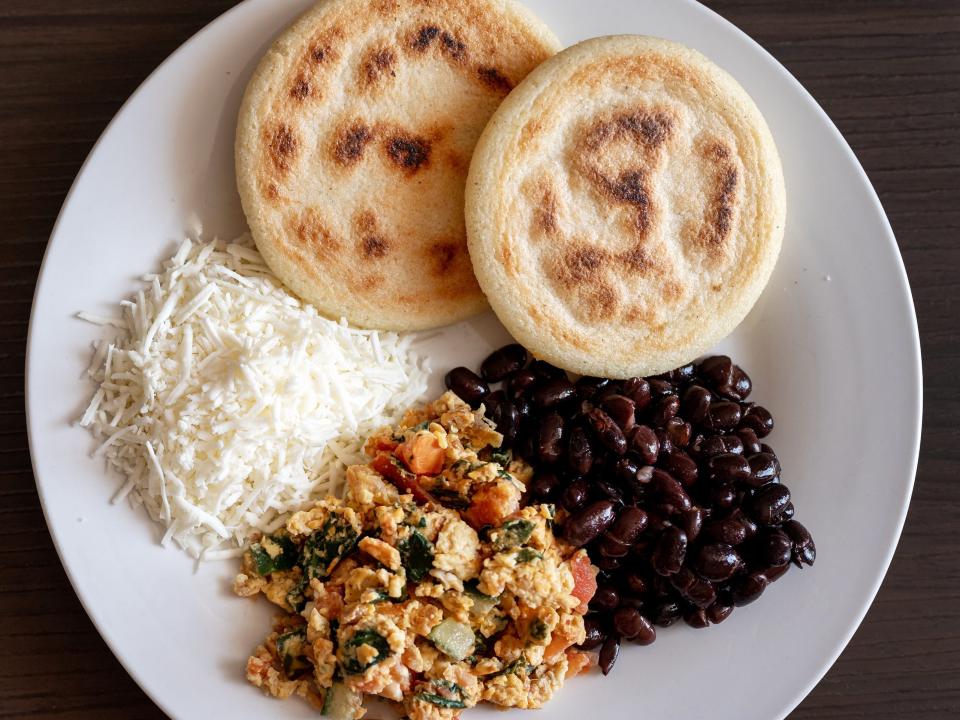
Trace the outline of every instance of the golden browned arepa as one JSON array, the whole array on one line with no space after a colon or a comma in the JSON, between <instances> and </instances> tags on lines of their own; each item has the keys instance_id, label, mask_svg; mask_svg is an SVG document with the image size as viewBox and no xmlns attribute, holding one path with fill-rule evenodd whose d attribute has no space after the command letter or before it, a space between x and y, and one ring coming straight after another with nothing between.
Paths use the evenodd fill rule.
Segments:
<instances>
[{"instance_id":1,"label":"golden browned arepa","mask_svg":"<svg viewBox=\"0 0 960 720\"><path fill-rule=\"evenodd\" d=\"M466 209L470 254L480 284L504 326L537 356L576 373L616 377L660 373L691 361L733 330L751 309L768 280L780 249L785 219L785 189L779 157L765 121L746 91L730 76L695 51L670 41L640 36L615 36L587 40L552 57L526 78L498 109L477 145L468 177Z\"/></svg>"},{"instance_id":2,"label":"golden browned arepa","mask_svg":"<svg viewBox=\"0 0 960 720\"><path fill-rule=\"evenodd\" d=\"M473 148L489 117L512 88L560 46L550 31L525 9L510 0L328 0L313 7L280 36L261 61L247 89L240 111L236 142L236 170L241 199L256 244L272 270L292 290L326 314L365 327L404 330L441 326L467 317L487 307L468 258L463 212L465 180Z\"/></svg>"}]
</instances>

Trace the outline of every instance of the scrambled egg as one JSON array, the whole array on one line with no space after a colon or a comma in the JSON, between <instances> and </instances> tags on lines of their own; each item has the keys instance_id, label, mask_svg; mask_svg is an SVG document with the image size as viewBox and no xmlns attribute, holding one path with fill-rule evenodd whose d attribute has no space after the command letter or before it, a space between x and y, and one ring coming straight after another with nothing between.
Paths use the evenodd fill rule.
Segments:
<instances>
[{"instance_id":1,"label":"scrambled egg","mask_svg":"<svg viewBox=\"0 0 960 720\"><path fill-rule=\"evenodd\" d=\"M362 719L364 693L399 702L411 720L451 720L482 700L507 707L536 708L547 702L568 677L590 665L590 656L573 648L584 640L583 613L596 587L595 572L585 554L554 538L552 505L520 506L529 467L499 449L502 439L485 418L449 392L424 408L409 411L399 427L380 430L365 444L371 463L348 468L346 498L329 497L290 518L284 532L258 539L246 551L233 589L241 596L264 595L283 610L269 636L247 661L248 681L279 698L299 694L335 720Z\"/></svg>"}]
</instances>

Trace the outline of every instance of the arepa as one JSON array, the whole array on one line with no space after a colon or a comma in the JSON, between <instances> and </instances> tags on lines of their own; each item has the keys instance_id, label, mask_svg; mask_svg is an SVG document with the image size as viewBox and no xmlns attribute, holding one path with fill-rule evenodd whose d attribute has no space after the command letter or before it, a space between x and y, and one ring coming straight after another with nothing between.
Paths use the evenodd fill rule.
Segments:
<instances>
[{"instance_id":1,"label":"arepa","mask_svg":"<svg viewBox=\"0 0 960 720\"><path fill-rule=\"evenodd\" d=\"M236 138L236 173L242 204L257 246L271 268L288 287L326 314L360 326L396 330L419 329L447 324L471 316L486 306L467 253L463 211L465 179L474 145L491 114L515 84L558 49L558 42L545 26L513 0L328 0L313 7L278 38L257 67L241 105Z\"/></svg>"},{"instance_id":2,"label":"arepa","mask_svg":"<svg viewBox=\"0 0 960 720\"><path fill-rule=\"evenodd\" d=\"M476 147L468 179L466 210L470 255L481 286L504 326L537 356L575 373L612 377L658 374L691 361L733 330L753 306L769 278L781 247L785 218L785 191L781 164L769 129L753 101L735 80L696 51L670 41L640 36L615 36L587 40L552 57L526 78L497 110Z\"/></svg>"}]
</instances>

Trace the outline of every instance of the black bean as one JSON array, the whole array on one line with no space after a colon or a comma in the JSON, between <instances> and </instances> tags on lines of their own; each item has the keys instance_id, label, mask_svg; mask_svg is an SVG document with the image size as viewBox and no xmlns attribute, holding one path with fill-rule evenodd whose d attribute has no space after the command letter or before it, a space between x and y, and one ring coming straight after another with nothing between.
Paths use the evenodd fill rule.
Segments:
<instances>
[{"instance_id":1,"label":"black bean","mask_svg":"<svg viewBox=\"0 0 960 720\"><path fill-rule=\"evenodd\" d=\"M593 408L586 416L594 436L600 444L617 455L623 455L627 449L627 443L622 431L606 412L598 408Z\"/></svg>"},{"instance_id":2,"label":"black bean","mask_svg":"<svg viewBox=\"0 0 960 720\"><path fill-rule=\"evenodd\" d=\"M624 577L623 581L628 592L635 596L645 596L650 590L648 581L643 575L635 571L627 573Z\"/></svg>"},{"instance_id":3,"label":"black bean","mask_svg":"<svg viewBox=\"0 0 960 720\"><path fill-rule=\"evenodd\" d=\"M666 395L655 401L650 412L650 419L651 423L658 427L664 427L670 419L676 416L679 410L680 401L676 395Z\"/></svg>"},{"instance_id":4,"label":"black bean","mask_svg":"<svg viewBox=\"0 0 960 720\"><path fill-rule=\"evenodd\" d=\"M762 573L758 572L754 572L747 575L740 576L735 579L731 585L733 604L738 607L749 604L759 598L762 593L768 584L767 577Z\"/></svg>"},{"instance_id":5,"label":"black bean","mask_svg":"<svg viewBox=\"0 0 960 720\"><path fill-rule=\"evenodd\" d=\"M568 435L567 448L567 463L571 470L579 475L586 475L592 467L594 455L592 446L586 431L581 426L575 426Z\"/></svg>"},{"instance_id":6,"label":"black bean","mask_svg":"<svg viewBox=\"0 0 960 720\"><path fill-rule=\"evenodd\" d=\"M575 397L575 388L572 382L565 377L552 380L549 380L537 385L532 392L532 398L534 406L540 409L548 409L553 408Z\"/></svg>"},{"instance_id":7,"label":"black bean","mask_svg":"<svg viewBox=\"0 0 960 720\"><path fill-rule=\"evenodd\" d=\"M539 473L534 479L530 486L530 490L538 499L542 500L551 501L555 499L561 490L562 483L555 473L547 471Z\"/></svg>"},{"instance_id":8,"label":"black bean","mask_svg":"<svg viewBox=\"0 0 960 720\"><path fill-rule=\"evenodd\" d=\"M634 506L626 506L618 513L616 519L605 533L606 536L628 546L634 543L647 527L649 520L647 513L643 510Z\"/></svg>"},{"instance_id":9,"label":"black bean","mask_svg":"<svg viewBox=\"0 0 960 720\"><path fill-rule=\"evenodd\" d=\"M691 424L678 417L674 417L666 424L666 430L669 437L674 448L683 448L689 445L691 441L693 433Z\"/></svg>"},{"instance_id":10,"label":"black bean","mask_svg":"<svg viewBox=\"0 0 960 720\"><path fill-rule=\"evenodd\" d=\"M656 633L652 625L638 610L631 607L621 607L614 612L612 621L614 629L625 639L634 641L642 645L648 645L655 641Z\"/></svg>"},{"instance_id":11,"label":"black bean","mask_svg":"<svg viewBox=\"0 0 960 720\"><path fill-rule=\"evenodd\" d=\"M795 510L793 503L789 502L783 509L777 519L777 523L774 524L784 523L794 518Z\"/></svg>"},{"instance_id":12,"label":"black bean","mask_svg":"<svg viewBox=\"0 0 960 720\"><path fill-rule=\"evenodd\" d=\"M707 357L696 368L697 374L708 384L710 388L719 393L721 392L721 388L726 388L730 386L732 380L734 364L728 356L722 355Z\"/></svg>"},{"instance_id":13,"label":"black bean","mask_svg":"<svg viewBox=\"0 0 960 720\"><path fill-rule=\"evenodd\" d=\"M604 479L595 479L593 482L594 487L602 497L605 497L620 503L624 500L624 492L616 485Z\"/></svg>"},{"instance_id":14,"label":"black bean","mask_svg":"<svg viewBox=\"0 0 960 720\"><path fill-rule=\"evenodd\" d=\"M708 620L713 624L718 624L724 621L733 612L733 606L723 603L718 600L708 608L707 607L706 613Z\"/></svg>"},{"instance_id":15,"label":"black bean","mask_svg":"<svg viewBox=\"0 0 960 720\"><path fill-rule=\"evenodd\" d=\"M782 530L770 528L763 528L751 544L755 556L764 569L786 565L791 559L793 543L786 533Z\"/></svg>"},{"instance_id":16,"label":"black bean","mask_svg":"<svg viewBox=\"0 0 960 720\"><path fill-rule=\"evenodd\" d=\"M537 382L539 378L530 370L522 369L517 371L508 379L506 384L510 395L517 397L526 394Z\"/></svg>"},{"instance_id":17,"label":"black bean","mask_svg":"<svg viewBox=\"0 0 960 720\"><path fill-rule=\"evenodd\" d=\"M678 523L680 527L684 530L690 543L694 542L700 534L704 520L704 514L702 509L698 507L694 507L682 513Z\"/></svg>"},{"instance_id":18,"label":"black bean","mask_svg":"<svg viewBox=\"0 0 960 720\"><path fill-rule=\"evenodd\" d=\"M749 456L748 460L751 472L751 477L745 481L753 487L760 487L769 483L776 481L781 471L780 463L775 455L760 452Z\"/></svg>"},{"instance_id":19,"label":"black bean","mask_svg":"<svg viewBox=\"0 0 960 720\"><path fill-rule=\"evenodd\" d=\"M724 432L733 431L741 421L741 409L738 403L731 401L720 401L711 403L711 405L703 426L716 432Z\"/></svg>"},{"instance_id":20,"label":"black bean","mask_svg":"<svg viewBox=\"0 0 960 720\"><path fill-rule=\"evenodd\" d=\"M599 666L604 676L608 675L614 666L620 649L620 638L616 636L611 636L606 639L603 644L599 656Z\"/></svg>"},{"instance_id":21,"label":"black bean","mask_svg":"<svg viewBox=\"0 0 960 720\"><path fill-rule=\"evenodd\" d=\"M613 474L617 481L625 487L633 489L636 482L637 474L641 466L641 461L636 454L631 452L621 457L616 458L612 468Z\"/></svg>"},{"instance_id":22,"label":"black bean","mask_svg":"<svg viewBox=\"0 0 960 720\"><path fill-rule=\"evenodd\" d=\"M743 453L748 456L756 454L761 452L760 443L756 434L750 427L740 427L735 433L740 439L743 445Z\"/></svg>"},{"instance_id":23,"label":"black bean","mask_svg":"<svg viewBox=\"0 0 960 720\"><path fill-rule=\"evenodd\" d=\"M539 380L544 381L559 379L565 379L567 375L565 371L543 360L535 360L530 364L529 369Z\"/></svg>"},{"instance_id":24,"label":"black bean","mask_svg":"<svg viewBox=\"0 0 960 720\"><path fill-rule=\"evenodd\" d=\"M746 521L733 514L727 517L709 522L703 528L700 538L704 541L735 546L742 544L751 536L750 528Z\"/></svg>"},{"instance_id":25,"label":"black bean","mask_svg":"<svg viewBox=\"0 0 960 720\"><path fill-rule=\"evenodd\" d=\"M522 420L530 417L532 412L532 407L530 402L525 396L514 396L512 403L516 408Z\"/></svg>"},{"instance_id":26,"label":"black bean","mask_svg":"<svg viewBox=\"0 0 960 720\"><path fill-rule=\"evenodd\" d=\"M601 555L592 558L592 562L603 572L611 573L622 567L622 558L612 557Z\"/></svg>"},{"instance_id":27,"label":"black bean","mask_svg":"<svg viewBox=\"0 0 960 720\"><path fill-rule=\"evenodd\" d=\"M741 455L730 453L724 453L710 458L707 462L707 478L709 483L727 485L751 480L751 468L748 460Z\"/></svg>"},{"instance_id":28,"label":"black bean","mask_svg":"<svg viewBox=\"0 0 960 720\"><path fill-rule=\"evenodd\" d=\"M625 433L635 426L635 405L634 401L624 395L614 394L606 397L601 401L600 406L614 421Z\"/></svg>"},{"instance_id":29,"label":"black bean","mask_svg":"<svg viewBox=\"0 0 960 720\"><path fill-rule=\"evenodd\" d=\"M762 571L769 584L774 582L785 574L789 569L791 567L789 563L781 566L776 566L765 569Z\"/></svg>"},{"instance_id":30,"label":"black bean","mask_svg":"<svg viewBox=\"0 0 960 720\"><path fill-rule=\"evenodd\" d=\"M549 413L541 419L538 436L537 457L543 463L554 463L559 459L562 453L562 443L564 431L564 419L557 413Z\"/></svg>"},{"instance_id":31,"label":"black bean","mask_svg":"<svg viewBox=\"0 0 960 720\"><path fill-rule=\"evenodd\" d=\"M591 609L595 609L601 611L612 611L619 606L620 596L616 589L612 586L606 585L599 585L590 603Z\"/></svg>"},{"instance_id":32,"label":"black bean","mask_svg":"<svg viewBox=\"0 0 960 720\"><path fill-rule=\"evenodd\" d=\"M658 377L665 379L675 384L684 384L692 380L695 375L695 365L691 363L662 374Z\"/></svg>"},{"instance_id":33,"label":"black bean","mask_svg":"<svg viewBox=\"0 0 960 720\"><path fill-rule=\"evenodd\" d=\"M583 376L577 380L575 384L577 395L581 400L588 400L593 398L600 390L609 385L611 381L606 378L600 378L587 376Z\"/></svg>"},{"instance_id":34,"label":"black bean","mask_svg":"<svg viewBox=\"0 0 960 720\"><path fill-rule=\"evenodd\" d=\"M655 399L670 395L676 395L676 390L673 384L669 381L662 378L650 378L648 381L651 393Z\"/></svg>"},{"instance_id":35,"label":"black bean","mask_svg":"<svg viewBox=\"0 0 960 720\"><path fill-rule=\"evenodd\" d=\"M663 627L668 627L673 624L681 617L682 611L678 603L670 601L659 604L652 612L652 620L655 625Z\"/></svg>"},{"instance_id":36,"label":"black bean","mask_svg":"<svg viewBox=\"0 0 960 720\"><path fill-rule=\"evenodd\" d=\"M595 546L595 551L605 558L615 558L620 559L626 557L632 547L604 534L597 542Z\"/></svg>"},{"instance_id":37,"label":"black bean","mask_svg":"<svg viewBox=\"0 0 960 720\"><path fill-rule=\"evenodd\" d=\"M727 509L733 507L736 503L737 499L736 492L732 486L728 485L714 485L708 489L708 497L710 501L716 508L723 509Z\"/></svg>"},{"instance_id":38,"label":"black bean","mask_svg":"<svg viewBox=\"0 0 960 720\"><path fill-rule=\"evenodd\" d=\"M660 500L667 515L679 514L691 509L692 503L682 484L665 470L655 469L651 477L650 488L656 493L658 500Z\"/></svg>"},{"instance_id":39,"label":"black bean","mask_svg":"<svg viewBox=\"0 0 960 720\"><path fill-rule=\"evenodd\" d=\"M501 447L505 449L513 446L516 441L520 426L521 420L520 414L513 403L505 401L497 405L492 413L491 418L496 426L496 430L503 435L503 441Z\"/></svg>"},{"instance_id":40,"label":"black bean","mask_svg":"<svg viewBox=\"0 0 960 720\"><path fill-rule=\"evenodd\" d=\"M477 407L490 392L489 386L477 374L465 367L456 367L448 372L444 379L446 387L472 406Z\"/></svg>"},{"instance_id":41,"label":"black bean","mask_svg":"<svg viewBox=\"0 0 960 720\"><path fill-rule=\"evenodd\" d=\"M813 565L816 557L816 548L812 537L808 530L799 522L791 519L783 524L783 530L791 540L793 544L792 553L794 563L799 567L803 565Z\"/></svg>"},{"instance_id":42,"label":"black bean","mask_svg":"<svg viewBox=\"0 0 960 720\"><path fill-rule=\"evenodd\" d=\"M606 530L613 522L616 516L615 503L609 500L599 500L591 503L567 519L564 528L564 534L567 541L577 547L581 547L591 542Z\"/></svg>"},{"instance_id":43,"label":"black bean","mask_svg":"<svg viewBox=\"0 0 960 720\"><path fill-rule=\"evenodd\" d=\"M668 576L678 572L682 566L685 558L687 543L687 538L683 530L672 526L666 528L661 534L656 543L651 560L651 564L656 572L661 575Z\"/></svg>"},{"instance_id":44,"label":"black bean","mask_svg":"<svg viewBox=\"0 0 960 720\"><path fill-rule=\"evenodd\" d=\"M584 618L585 637L584 642L579 646L585 650L591 650L601 645L607 636L606 632L603 628L603 624L597 616L592 614L587 614Z\"/></svg>"},{"instance_id":45,"label":"black bean","mask_svg":"<svg viewBox=\"0 0 960 720\"><path fill-rule=\"evenodd\" d=\"M692 561L692 568L704 579L714 582L719 582L729 579L742 567L743 561L731 545L718 543L701 546L694 555Z\"/></svg>"},{"instance_id":46,"label":"black bean","mask_svg":"<svg viewBox=\"0 0 960 720\"><path fill-rule=\"evenodd\" d=\"M526 364L528 356L526 349L520 344L509 344L491 353L481 364L481 376L489 382L498 382L520 369Z\"/></svg>"},{"instance_id":47,"label":"black bean","mask_svg":"<svg viewBox=\"0 0 960 720\"><path fill-rule=\"evenodd\" d=\"M664 457L670 454L674 449L669 435L664 428L658 427L654 430L659 444L659 452L658 457Z\"/></svg>"},{"instance_id":48,"label":"black bean","mask_svg":"<svg viewBox=\"0 0 960 720\"><path fill-rule=\"evenodd\" d=\"M646 379L633 377L624 381L622 389L622 394L632 400L635 404L636 410L640 411L647 407L650 403L652 399L652 394L650 385Z\"/></svg>"},{"instance_id":49,"label":"black bean","mask_svg":"<svg viewBox=\"0 0 960 720\"><path fill-rule=\"evenodd\" d=\"M698 425L702 425L706 419L710 408L712 397L710 391L703 387L698 385L692 385L684 392L681 408L683 416Z\"/></svg>"},{"instance_id":50,"label":"black bean","mask_svg":"<svg viewBox=\"0 0 960 720\"><path fill-rule=\"evenodd\" d=\"M589 482L584 479L579 479L574 481L563 490L560 501L563 507L569 512L574 512L582 508L587 502L589 498L590 488Z\"/></svg>"},{"instance_id":51,"label":"black bean","mask_svg":"<svg viewBox=\"0 0 960 720\"><path fill-rule=\"evenodd\" d=\"M629 446L634 450L639 453L643 460L647 464L652 464L656 462L659 452L659 442L656 434L653 429L646 425L637 425L629 432Z\"/></svg>"},{"instance_id":52,"label":"black bean","mask_svg":"<svg viewBox=\"0 0 960 720\"><path fill-rule=\"evenodd\" d=\"M490 393L484 400L485 412L486 416L492 418L497 406L506 400L506 394L504 390L500 389Z\"/></svg>"},{"instance_id":53,"label":"black bean","mask_svg":"<svg viewBox=\"0 0 960 720\"><path fill-rule=\"evenodd\" d=\"M705 628L709 626L706 610L696 607L690 607L684 613L683 618L686 624L693 628L700 629Z\"/></svg>"},{"instance_id":54,"label":"black bean","mask_svg":"<svg viewBox=\"0 0 960 720\"><path fill-rule=\"evenodd\" d=\"M682 450L678 449L674 449L665 457L661 458L661 466L665 469L686 487L690 487L696 480L698 476L698 468L696 462L686 453Z\"/></svg>"},{"instance_id":55,"label":"black bean","mask_svg":"<svg viewBox=\"0 0 960 720\"><path fill-rule=\"evenodd\" d=\"M709 435L703 437L699 442L692 445L691 450L701 461L705 461L714 456L722 454L743 454L744 447L742 442L738 436L734 435Z\"/></svg>"},{"instance_id":56,"label":"black bean","mask_svg":"<svg viewBox=\"0 0 960 720\"><path fill-rule=\"evenodd\" d=\"M758 490L749 503L749 510L752 517L761 525L770 525L775 524L784 508L790 501L790 490L783 484L769 484Z\"/></svg>"},{"instance_id":57,"label":"black bean","mask_svg":"<svg viewBox=\"0 0 960 720\"><path fill-rule=\"evenodd\" d=\"M739 423L739 428L748 428L754 431L758 438L763 438L770 434L774 427L774 421L772 416L764 407L757 405L752 405L743 413Z\"/></svg>"},{"instance_id":58,"label":"black bean","mask_svg":"<svg viewBox=\"0 0 960 720\"><path fill-rule=\"evenodd\" d=\"M750 394L752 389L752 382L748 375L740 367L735 365L729 388L725 389L721 391L725 396L735 400L742 401L746 399Z\"/></svg>"},{"instance_id":59,"label":"black bean","mask_svg":"<svg viewBox=\"0 0 960 720\"><path fill-rule=\"evenodd\" d=\"M687 588L683 596L698 607L703 608L708 607L716 601L716 589L712 583L701 578L696 578Z\"/></svg>"}]
</instances>

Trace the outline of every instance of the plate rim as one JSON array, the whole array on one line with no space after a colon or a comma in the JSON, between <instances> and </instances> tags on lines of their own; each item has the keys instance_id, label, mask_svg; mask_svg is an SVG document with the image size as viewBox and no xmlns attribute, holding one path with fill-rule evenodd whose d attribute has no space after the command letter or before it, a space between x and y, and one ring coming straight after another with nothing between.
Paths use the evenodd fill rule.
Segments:
<instances>
[{"instance_id":1,"label":"plate rim","mask_svg":"<svg viewBox=\"0 0 960 720\"><path fill-rule=\"evenodd\" d=\"M871 181L858 157L837 126L813 95L779 60L743 30L711 8L695 0L682 0L683 4L705 12L755 51L759 51L776 70L782 81L789 83L818 114L869 191L869 199L880 218L885 231L883 239L893 251L896 275L909 308L907 315L911 343L905 354L913 368L913 395L916 399L911 426L913 430L908 477L893 534L882 556L881 570L873 580L861 608L843 636L838 638L827 660L801 691L786 703L780 718L785 718L802 702L830 670L860 627L886 577L902 535L916 480L922 431L923 407L923 375L922 352L915 303L900 248L886 212ZM151 71L121 105L95 141L80 167L62 202L45 248L33 294L25 347L24 372L24 407L31 468L45 522L62 567L79 602L100 636L122 667L144 693L166 716L175 717L146 678L133 668L119 650L119 642L78 585L75 571L65 562L60 541L51 519L43 483L38 472L34 449L34 432L30 396L31 361L36 330L35 310L44 282L48 259L68 206L92 159L114 126L152 79L179 55L202 40L222 20L261 0L244 0L212 19L183 42Z\"/></svg>"}]
</instances>

